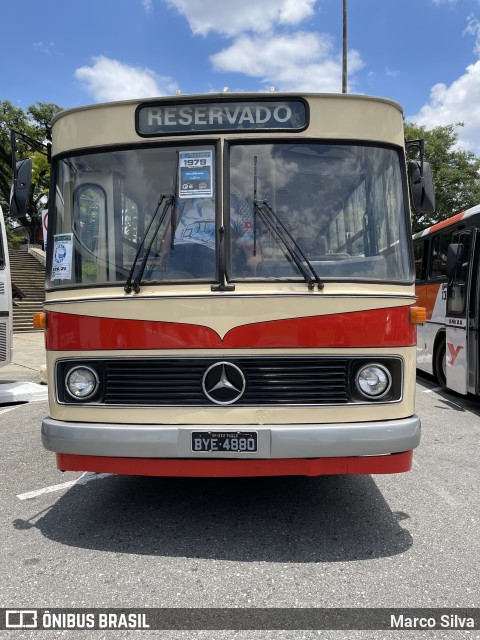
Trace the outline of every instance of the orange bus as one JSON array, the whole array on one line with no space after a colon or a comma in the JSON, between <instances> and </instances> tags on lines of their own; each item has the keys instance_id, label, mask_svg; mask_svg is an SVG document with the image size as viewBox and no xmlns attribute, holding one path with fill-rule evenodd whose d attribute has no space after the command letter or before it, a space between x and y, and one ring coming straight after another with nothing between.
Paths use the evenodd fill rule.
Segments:
<instances>
[{"instance_id":1,"label":"orange bus","mask_svg":"<svg viewBox=\"0 0 480 640\"><path fill-rule=\"evenodd\" d=\"M349 95L222 94L100 104L64 111L55 117L52 128L52 183L49 201L45 319L50 414L42 423L43 446L56 454L58 469L164 476L234 476L392 473L410 470L413 450L420 442L420 421L414 409L417 314L409 205L409 181L417 207L427 210L432 186L428 165L421 160L406 164L402 109L390 100Z\"/></svg>"},{"instance_id":2,"label":"orange bus","mask_svg":"<svg viewBox=\"0 0 480 640\"><path fill-rule=\"evenodd\" d=\"M428 310L425 325L419 325L417 348L417 367L421 370L436 376L441 386L461 394L480 394L479 347L479 302L480 298L479 259L480 248L477 238L480 227L480 206L478 205L440 222L421 232L414 235L414 245L416 276L416 290L420 303Z\"/></svg>"}]
</instances>

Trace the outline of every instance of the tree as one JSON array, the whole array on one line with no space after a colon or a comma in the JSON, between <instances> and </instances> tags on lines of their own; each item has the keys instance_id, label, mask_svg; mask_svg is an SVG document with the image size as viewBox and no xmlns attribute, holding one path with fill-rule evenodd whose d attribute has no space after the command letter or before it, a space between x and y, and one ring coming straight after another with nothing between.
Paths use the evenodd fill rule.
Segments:
<instances>
[{"instance_id":1,"label":"tree","mask_svg":"<svg viewBox=\"0 0 480 640\"><path fill-rule=\"evenodd\" d=\"M470 151L457 148L458 138L457 128L464 125L461 123L439 126L427 131L426 126L420 126L413 123L405 123L405 135L407 140L423 138L425 142L425 159L431 164L435 186L436 202L436 210L434 214L428 215L413 215L412 226L414 232L422 230L458 212L480 203L480 158ZM415 151L409 151L407 155L411 158L418 156Z\"/></svg>"},{"instance_id":2,"label":"tree","mask_svg":"<svg viewBox=\"0 0 480 640\"><path fill-rule=\"evenodd\" d=\"M8 100L0 101L0 204L6 213L9 208L9 202L12 179L10 133L11 128L37 141L43 143L50 139L50 123L54 115L62 109L57 104L37 102L29 107L26 111L16 107ZM42 197L48 194L50 169L45 157L41 154L33 151L19 138L17 144L17 160L21 157L31 157L33 162L32 191L28 215L18 220L27 229L31 243L36 243L41 229L41 221Z\"/></svg>"}]
</instances>

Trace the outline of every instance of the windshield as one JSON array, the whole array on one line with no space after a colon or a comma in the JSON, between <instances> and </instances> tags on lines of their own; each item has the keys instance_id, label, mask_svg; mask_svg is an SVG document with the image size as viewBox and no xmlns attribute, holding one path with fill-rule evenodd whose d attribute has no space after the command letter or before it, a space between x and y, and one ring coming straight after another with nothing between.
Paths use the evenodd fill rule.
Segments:
<instances>
[{"instance_id":1,"label":"windshield","mask_svg":"<svg viewBox=\"0 0 480 640\"><path fill-rule=\"evenodd\" d=\"M240 188L248 200L257 204L254 223L254 238L258 263L256 276L283 278L301 274L294 260L290 259L285 246L262 213L270 210L275 212L278 223L286 228L291 239L288 246L307 259L322 278L382 280L397 281L412 279L412 272L406 208L399 153L391 149L370 146L303 143L263 145L232 145L230 151L230 189L233 193ZM233 258L232 263L232 277L243 275Z\"/></svg>"},{"instance_id":2,"label":"windshield","mask_svg":"<svg viewBox=\"0 0 480 640\"><path fill-rule=\"evenodd\" d=\"M148 282L196 281L217 282L220 273L232 280L311 280L316 278L342 280L411 281L412 271L400 153L395 150L362 145L318 144L307 141L273 144L231 144L228 149L228 164L220 169L219 152L215 145L197 144L117 150L78 155L58 160L55 166L55 198L50 219L48 288ZM223 190L219 190L221 172L225 175Z\"/></svg>"}]
</instances>

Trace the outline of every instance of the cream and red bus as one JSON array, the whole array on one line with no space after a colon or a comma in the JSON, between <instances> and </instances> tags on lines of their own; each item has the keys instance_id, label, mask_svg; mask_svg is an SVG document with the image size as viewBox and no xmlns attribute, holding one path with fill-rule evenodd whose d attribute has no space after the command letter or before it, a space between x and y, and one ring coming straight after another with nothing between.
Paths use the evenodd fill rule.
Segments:
<instances>
[{"instance_id":1,"label":"cream and red bus","mask_svg":"<svg viewBox=\"0 0 480 640\"><path fill-rule=\"evenodd\" d=\"M394 101L352 95L222 94L105 103L60 112L52 123L52 180L50 193L45 314L50 414L42 424L43 445L56 454L58 469L160 476L236 476L389 473L408 471L420 437L420 421L414 410L417 311L409 207L409 178L418 207L428 209L431 180L427 163L411 161L407 172L402 110Z\"/></svg>"},{"instance_id":2,"label":"cream and red bus","mask_svg":"<svg viewBox=\"0 0 480 640\"><path fill-rule=\"evenodd\" d=\"M424 372L435 375L443 387L464 395L468 393L480 394L479 302L480 298L479 257L480 247L477 239L480 227L480 206L478 205L440 222L421 232L414 235L414 247L416 274L416 290L419 302L427 311L425 324L418 326L417 367Z\"/></svg>"}]
</instances>

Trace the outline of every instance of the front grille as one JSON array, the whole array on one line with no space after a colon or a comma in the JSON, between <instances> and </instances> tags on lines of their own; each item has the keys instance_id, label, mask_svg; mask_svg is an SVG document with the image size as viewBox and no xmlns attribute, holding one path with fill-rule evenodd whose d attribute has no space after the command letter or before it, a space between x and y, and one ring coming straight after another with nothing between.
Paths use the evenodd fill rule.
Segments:
<instances>
[{"instance_id":1,"label":"front grille","mask_svg":"<svg viewBox=\"0 0 480 640\"><path fill-rule=\"evenodd\" d=\"M243 372L246 383L245 393L234 406L345 403L348 399L348 385L347 380L348 362L346 358L227 358L228 362L238 366ZM104 363L104 378L105 386L104 403L112 405L149 405L212 406L212 402L203 394L202 379L206 370L220 359L167 359L139 359L111 360Z\"/></svg>"},{"instance_id":2,"label":"front grille","mask_svg":"<svg viewBox=\"0 0 480 640\"><path fill-rule=\"evenodd\" d=\"M341 357L325 356L283 356L231 357L215 358L170 357L65 359L57 362L55 372L58 401L63 404L90 404L116 406L165 406L188 407L236 406L339 405L348 403L395 402L401 400L403 385L403 360L397 356L366 357L362 356ZM391 389L384 397L367 399L356 390L355 379L360 367L373 362L385 366L389 370L392 381ZM66 391L65 382L71 368L85 366L94 370L100 386L87 400L76 399ZM228 385L221 383L224 375Z\"/></svg>"}]
</instances>

